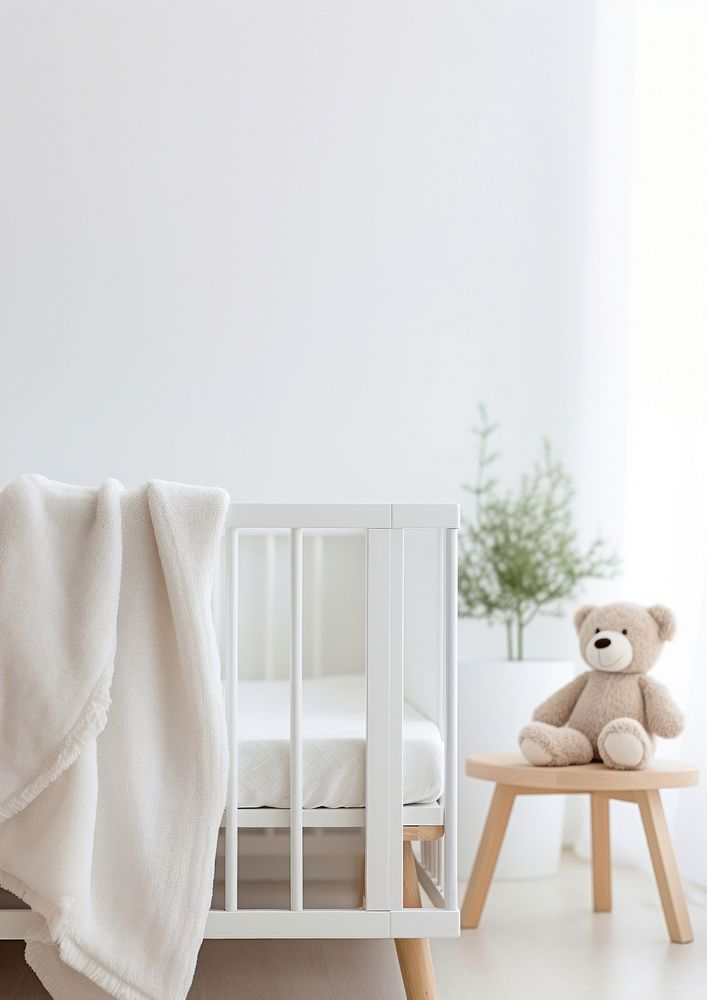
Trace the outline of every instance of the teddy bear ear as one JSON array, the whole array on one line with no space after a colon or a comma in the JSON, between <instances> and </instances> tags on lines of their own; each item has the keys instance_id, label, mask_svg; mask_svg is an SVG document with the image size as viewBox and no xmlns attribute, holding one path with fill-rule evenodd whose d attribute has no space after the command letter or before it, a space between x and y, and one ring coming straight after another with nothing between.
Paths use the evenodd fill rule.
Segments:
<instances>
[{"instance_id":1,"label":"teddy bear ear","mask_svg":"<svg viewBox=\"0 0 707 1000\"><path fill-rule=\"evenodd\" d=\"M648 608L648 612L658 624L659 637L661 641L672 640L676 631L676 623L675 618L671 610L662 605L654 605Z\"/></svg>"},{"instance_id":2,"label":"teddy bear ear","mask_svg":"<svg viewBox=\"0 0 707 1000\"><path fill-rule=\"evenodd\" d=\"M586 618L595 607L594 605L588 604L582 606L575 612L574 619L574 623L577 633L579 633Z\"/></svg>"}]
</instances>

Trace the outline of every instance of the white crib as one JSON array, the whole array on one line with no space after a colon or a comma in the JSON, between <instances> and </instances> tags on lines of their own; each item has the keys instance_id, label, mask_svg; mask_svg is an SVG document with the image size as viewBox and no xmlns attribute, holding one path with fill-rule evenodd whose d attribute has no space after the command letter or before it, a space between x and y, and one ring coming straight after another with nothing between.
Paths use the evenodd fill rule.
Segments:
<instances>
[{"instance_id":1,"label":"white crib","mask_svg":"<svg viewBox=\"0 0 707 1000\"><path fill-rule=\"evenodd\" d=\"M433 995L427 938L456 936L459 932L456 853L457 765L457 537L460 511L456 505L327 505L233 504L229 510L224 545L223 576L215 596L215 615L221 636L229 732L239 734L239 650L242 658L244 602L251 601L239 570L239 554L252 534L264 538L263 592L266 596L262 623L263 677L273 674L274 591L279 552L287 545L289 566L288 613L289 753L289 808L239 807L239 753L233 739L223 850L225 857L224 907L210 910L206 928L207 938L396 938L408 998ZM362 804L353 808L307 808L303 805L304 584L305 567L315 603L307 620L311 626L310 672L320 673L322 657L322 539L340 534L361 538L363 556L362 655L365 685L365 777ZM304 831L318 831L312 849L325 842L326 831L363 830L364 875L358 905L331 909L305 907ZM444 744L444 785L437 801L403 804L403 737L405 684L414 684L417 706L438 724ZM240 901L239 836L255 830L270 832L272 845L282 844L283 832L289 830L289 906L281 908L244 908ZM413 637L418 612L427 604L436 604L437 636L422 658ZM23 938L27 917L26 910L0 909L0 938ZM406 561L406 544L423 534L434 559L415 566ZM303 536L311 535L312 566L305 566ZM431 905L419 906L418 880ZM406 624L406 604L415 608ZM419 855L413 854L411 843L419 841Z\"/></svg>"}]
</instances>

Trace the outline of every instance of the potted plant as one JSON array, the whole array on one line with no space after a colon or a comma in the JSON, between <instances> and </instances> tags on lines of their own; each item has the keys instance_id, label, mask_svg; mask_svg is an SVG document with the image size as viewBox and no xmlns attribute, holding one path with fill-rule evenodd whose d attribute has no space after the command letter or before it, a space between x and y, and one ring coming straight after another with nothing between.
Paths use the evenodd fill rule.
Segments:
<instances>
[{"instance_id":1,"label":"potted plant","mask_svg":"<svg viewBox=\"0 0 707 1000\"><path fill-rule=\"evenodd\" d=\"M563 615L568 601L575 598L582 583L590 578L608 578L617 572L618 560L600 536L583 548L573 522L573 482L547 440L537 460L515 489L502 489L493 474L499 455L491 446L498 426L489 422L485 409L481 406L479 424L474 430L477 442L477 470L475 482L465 488L473 498L473 508L463 524L460 538L459 617L486 619L489 624L501 626L505 635L506 659L461 660L460 669L460 738L462 758L472 752L517 749L517 733L540 701L574 676L572 660L525 659L526 630L539 615ZM562 796L540 802L531 796L518 798L498 867L499 878L544 876L557 870L565 815ZM487 809L490 791L483 782L463 781L460 792L460 871L464 871L471 863Z\"/></svg>"}]
</instances>

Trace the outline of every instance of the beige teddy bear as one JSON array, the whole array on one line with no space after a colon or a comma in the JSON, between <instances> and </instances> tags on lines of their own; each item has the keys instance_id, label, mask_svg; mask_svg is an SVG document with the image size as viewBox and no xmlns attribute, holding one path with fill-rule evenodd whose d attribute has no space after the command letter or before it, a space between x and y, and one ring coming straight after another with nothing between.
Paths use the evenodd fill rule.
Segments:
<instances>
[{"instance_id":1,"label":"beige teddy bear","mask_svg":"<svg viewBox=\"0 0 707 1000\"><path fill-rule=\"evenodd\" d=\"M522 729L519 736L520 751L532 765L545 766L582 764L601 759L608 768L637 769L645 767L654 752L655 737L674 738L683 731L683 715L664 686L646 675L656 662L664 642L674 637L675 621L671 611L659 604L649 608L629 603L614 603L603 607L585 606L578 610L574 619L583 658L592 670L583 673L542 703L533 714L533 722Z\"/></svg>"}]
</instances>

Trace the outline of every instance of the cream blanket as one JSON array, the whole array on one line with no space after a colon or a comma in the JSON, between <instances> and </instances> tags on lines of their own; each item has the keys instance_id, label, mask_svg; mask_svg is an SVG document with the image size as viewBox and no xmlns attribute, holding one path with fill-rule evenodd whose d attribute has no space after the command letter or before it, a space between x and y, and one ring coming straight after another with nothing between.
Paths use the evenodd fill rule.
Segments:
<instances>
[{"instance_id":1,"label":"cream blanket","mask_svg":"<svg viewBox=\"0 0 707 1000\"><path fill-rule=\"evenodd\" d=\"M222 491L153 481L137 491L127 491L114 479L91 491L27 475L0 493L0 883L29 903L35 914L26 949L26 958L55 1000L183 1000L190 986L210 904L217 834L226 799L227 737L210 597L214 563L229 497Z\"/></svg>"}]
</instances>

